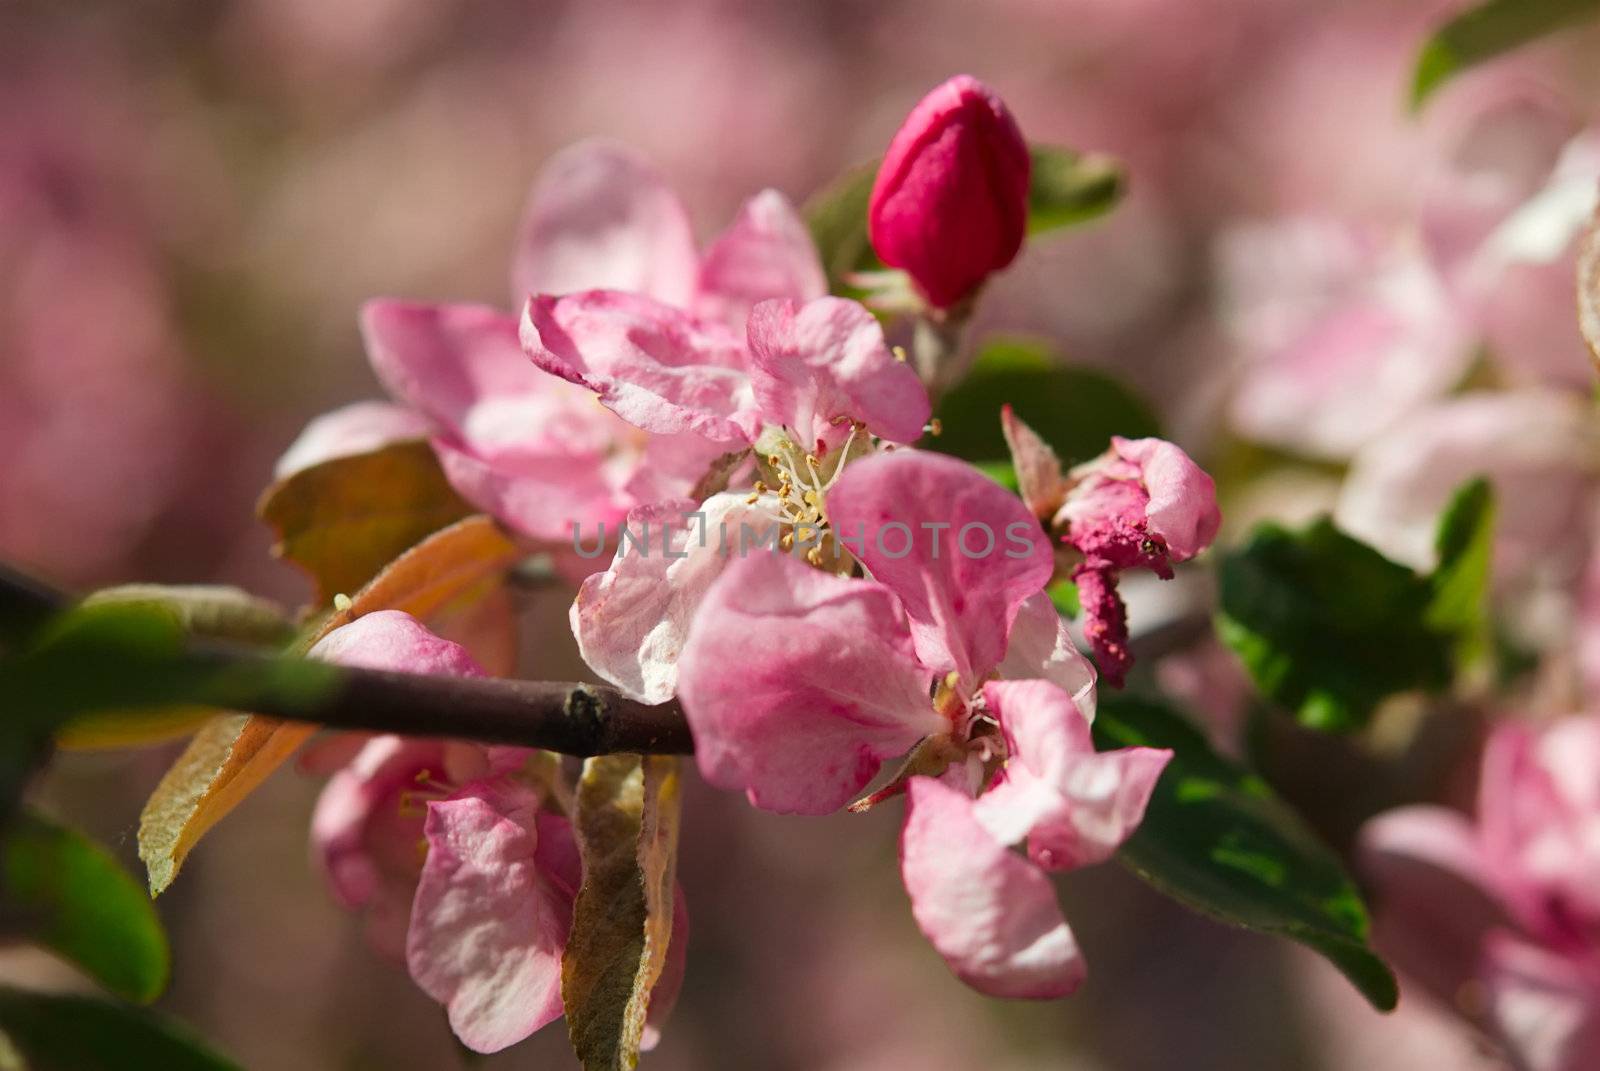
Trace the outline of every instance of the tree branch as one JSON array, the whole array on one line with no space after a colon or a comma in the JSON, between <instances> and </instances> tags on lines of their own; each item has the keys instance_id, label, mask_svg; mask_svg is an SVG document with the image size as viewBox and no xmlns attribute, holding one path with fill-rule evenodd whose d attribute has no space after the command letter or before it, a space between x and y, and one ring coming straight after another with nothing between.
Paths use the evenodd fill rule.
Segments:
<instances>
[{"instance_id":1,"label":"tree branch","mask_svg":"<svg viewBox=\"0 0 1600 1071\"><path fill-rule=\"evenodd\" d=\"M122 668L138 674L125 693L106 698L139 705L193 703L340 729L450 738L539 748L576 756L619 753L692 754L693 741L681 709L675 702L654 706L632 701L611 687L581 683L425 676L312 663L232 643L193 637L176 660L133 651L136 662ZM0 563L0 620L19 641L73 602L66 595ZM94 672L93 666L79 666L73 673ZM54 702L55 696L38 696L39 702Z\"/></svg>"}]
</instances>

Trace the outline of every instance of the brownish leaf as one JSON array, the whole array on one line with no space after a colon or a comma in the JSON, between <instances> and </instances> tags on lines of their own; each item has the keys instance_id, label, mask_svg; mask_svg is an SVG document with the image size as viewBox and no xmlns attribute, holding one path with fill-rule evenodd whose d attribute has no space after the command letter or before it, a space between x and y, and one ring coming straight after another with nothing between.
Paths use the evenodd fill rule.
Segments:
<instances>
[{"instance_id":1,"label":"brownish leaf","mask_svg":"<svg viewBox=\"0 0 1600 1071\"><path fill-rule=\"evenodd\" d=\"M671 936L680 802L677 759L664 756L611 755L586 759L576 795L574 823L585 872L562 965L562 992L572 1043L585 1071L630 1071L636 1066L651 992L662 973Z\"/></svg>"},{"instance_id":2,"label":"brownish leaf","mask_svg":"<svg viewBox=\"0 0 1600 1071\"><path fill-rule=\"evenodd\" d=\"M147 867L153 896L168 887L197 840L260 784L317 730L313 725L244 714L226 714L207 723L159 783L143 810L139 835L140 855ZM518 547L491 519L480 515L463 520L430 536L395 559L344 607L337 610L308 638L308 644L367 612L397 608L424 619L447 608L486 578L506 571L521 556Z\"/></svg>"},{"instance_id":3,"label":"brownish leaf","mask_svg":"<svg viewBox=\"0 0 1600 1071\"><path fill-rule=\"evenodd\" d=\"M336 594L354 592L379 573L384 566L427 535L474 512L449 485L430 446L425 441L400 442L365 454L333 459L293 474L269 487L258 504L258 514L279 536L273 552L305 570L316 584L318 605L328 605Z\"/></svg>"}]
</instances>

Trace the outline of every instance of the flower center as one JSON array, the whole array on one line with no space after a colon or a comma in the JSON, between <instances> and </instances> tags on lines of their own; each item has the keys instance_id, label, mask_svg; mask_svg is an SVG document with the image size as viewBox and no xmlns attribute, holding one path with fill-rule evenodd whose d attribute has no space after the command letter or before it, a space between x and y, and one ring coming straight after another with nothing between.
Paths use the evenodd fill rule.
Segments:
<instances>
[{"instance_id":1,"label":"flower center","mask_svg":"<svg viewBox=\"0 0 1600 1071\"><path fill-rule=\"evenodd\" d=\"M786 529L781 541L785 551L793 548L798 538L809 545L805 557L812 566L848 569L853 562L827 534L826 494L837 482L847 463L871 450L872 443L862 424L840 417L839 424L849 423L849 434L838 448L818 454L803 450L787 432L772 429L757 443L757 456L765 461L746 503L757 506Z\"/></svg>"}]
</instances>

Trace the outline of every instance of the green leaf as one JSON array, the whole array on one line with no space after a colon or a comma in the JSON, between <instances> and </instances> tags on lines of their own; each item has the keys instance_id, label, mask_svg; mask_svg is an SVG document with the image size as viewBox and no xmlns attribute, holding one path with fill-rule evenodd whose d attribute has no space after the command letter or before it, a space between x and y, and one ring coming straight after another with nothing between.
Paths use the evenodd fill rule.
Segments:
<instances>
[{"instance_id":1,"label":"green leaf","mask_svg":"<svg viewBox=\"0 0 1600 1071\"><path fill-rule=\"evenodd\" d=\"M154 1000L163 991L169 974L170 956L165 934L151 902L140 885L103 849L76 832L25 811L14 819L0 851L0 892L8 917L21 924L29 937L73 962L117 995L143 1004Z\"/></svg>"},{"instance_id":2,"label":"green leaf","mask_svg":"<svg viewBox=\"0 0 1600 1071\"><path fill-rule=\"evenodd\" d=\"M1413 78L1412 107L1419 107L1436 88L1468 67L1484 62L1541 37L1600 14L1600 0L1489 0L1449 20L1429 39L1419 54Z\"/></svg>"},{"instance_id":3,"label":"green leaf","mask_svg":"<svg viewBox=\"0 0 1600 1071\"><path fill-rule=\"evenodd\" d=\"M636 1065L651 992L662 971L672 934L674 887L680 801L677 759L665 756L610 755L587 759L577 790L574 826L583 860L584 880L574 906L573 920L562 962L562 990L571 1041L585 1071L631 1071Z\"/></svg>"},{"instance_id":4,"label":"green leaf","mask_svg":"<svg viewBox=\"0 0 1600 1071\"><path fill-rule=\"evenodd\" d=\"M1324 518L1295 533L1271 523L1259 526L1246 544L1223 555L1219 570L1219 635L1241 658L1262 692L1296 713L1305 725L1329 731L1344 731L1364 726L1376 704L1391 694L1414 689L1438 690L1451 681L1451 637L1432 629L1427 619L1434 592L1428 580L1343 533Z\"/></svg>"},{"instance_id":5,"label":"green leaf","mask_svg":"<svg viewBox=\"0 0 1600 1071\"><path fill-rule=\"evenodd\" d=\"M867 222L868 205L878 166L878 161L852 167L806 202L803 211L833 293L848 293L853 290L843 279L854 272L882 269L882 265L871 247Z\"/></svg>"},{"instance_id":6,"label":"green leaf","mask_svg":"<svg viewBox=\"0 0 1600 1071\"><path fill-rule=\"evenodd\" d=\"M1071 619L1077 618L1082 609L1078 588L1072 580L1062 579L1054 582L1047 588L1046 592L1059 614Z\"/></svg>"},{"instance_id":7,"label":"green leaf","mask_svg":"<svg viewBox=\"0 0 1600 1071\"><path fill-rule=\"evenodd\" d=\"M1457 637L1455 656L1460 665L1480 661L1492 647L1493 637L1489 611L1489 585L1492 563L1496 507L1492 490L1486 479L1478 478L1465 484L1457 490L1441 516L1435 537L1437 564L1428 581L1433 591L1426 622L1436 631Z\"/></svg>"},{"instance_id":8,"label":"green leaf","mask_svg":"<svg viewBox=\"0 0 1600 1071\"><path fill-rule=\"evenodd\" d=\"M1032 235L1087 222L1109 212L1124 192L1124 173L1120 162L1106 154L1084 153L1060 147L1033 145L1030 149L1032 160L1027 226L1028 233Z\"/></svg>"},{"instance_id":9,"label":"green leaf","mask_svg":"<svg viewBox=\"0 0 1600 1071\"><path fill-rule=\"evenodd\" d=\"M239 1071L239 1066L207 1048L184 1028L141 1009L87 997L47 995L0 988L0 1034L27 1060L30 1071Z\"/></svg>"},{"instance_id":10,"label":"green leaf","mask_svg":"<svg viewBox=\"0 0 1600 1071\"><path fill-rule=\"evenodd\" d=\"M1007 404L1070 464L1096 456L1108 447L1111 436L1141 437L1159 434L1157 422L1150 408L1130 390L1101 372L1059 364L1040 344L1016 339L999 339L983 345L968 375L941 398L936 414L942 425L940 436L926 441L931 448L976 462L1010 458L999 420L1000 406Z\"/></svg>"},{"instance_id":11,"label":"green leaf","mask_svg":"<svg viewBox=\"0 0 1600 1071\"><path fill-rule=\"evenodd\" d=\"M369 453L330 460L295 473L268 488L258 506L258 514L278 535L275 553L301 567L316 582L318 603L328 605L336 594L353 594L396 558L425 537L475 512L449 485L430 446L424 441L397 443Z\"/></svg>"},{"instance_id":12,"label":"green leaf","mask_svg":"<svg viewBox=\"0 0 1600 1071\"><path fill-rule=\"evenodd\" d=\"M1368 945L1369 913L1337 857L1259 777L1217 756L1191 724L1161 704L1125 695L1103 695L1093 730L1101 750L1131 746L1169 747L1175 754L1157 784L1142 824L1118 852L1119 860L1156 889L1186 905L1226 923L1295 940L1326 956L1377 1009L1388 1011L1396 1005L1397 989L1393 973Z\"/></svg>"}]
</instances>

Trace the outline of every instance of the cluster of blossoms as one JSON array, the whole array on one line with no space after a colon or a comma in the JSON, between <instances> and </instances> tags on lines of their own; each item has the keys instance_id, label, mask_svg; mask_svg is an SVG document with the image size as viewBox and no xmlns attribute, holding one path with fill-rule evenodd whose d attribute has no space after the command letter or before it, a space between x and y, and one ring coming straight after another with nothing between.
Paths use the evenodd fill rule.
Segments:
<instances>
[{"instance_id":1,"label":"cluster of blossoms","mask_svg":"<svg viewBox=\"0 0 1600 1071\"><path fill-rule=\"evenodd\" d=\"M1496 726L1483 755L1475 823L1449 807L1422 805L1390 811L1367 824L1362 837L1366 866L1380 903L1380 939L1399 964L1431 994L1495 1036L1523 1066L1536 1071L1579 1071L1600 1062L1600 797L1600 718L1582 715L1538 728L1513 720Z\"/></svg>"},{"instance_id":2,"label":"cluster of blossoms","mask_svg":"<svg viewBox=\"0 0 1600 1071\"><path fill-rule=\"evenodd\" d=\"M964 461L912 447L930 427L931 399L916 370L863 305L832 295L805 225L781 193L760 193L706 250L696 250L682 206L645 164L615 146L583 145L557 159L532 194L511 273L520 316L480 306L371 302L361 318L371 363L397 403L360 403L316 421L282 460L280 473L401 439L427 435L452 486L581 582L570 625L591 669L636 700L682 702L703 776L771 811L816 814L907 796L900 865L918 925L963 981L1000 997L1062 997L1081 982L1085 967L1046 874L1104 861L1136 827L1170 752L1142 747L1096 753L1090 738L1097 677L1044 590L1063 570L1083 591L1088 635L1106 677L1119 684L1131 661L1116 574L1140 566L1162 575L1209 544L1219 525L1212 482L1175 445L1116 439L1105 455L1064 473L1051 449L1007 411L1022 500ZM581 876L557 765L538 751L380 738L325 746L308 764L333 774L316 815L314 837L340 902L366 910L374 944L404 956L419 986L448 1006L458 1036L482 1052L508 1046L561 1014L560 961ZM958 77L932 93L894 139L871 197L871 239L885 262L903 268L932 317L972 300L985 278L1017 255L1025 228L1030 155L1005 105L974 79ZM312 654L348 664L465 676L483 672L467 653L401 614L374 613L328 635ZM686 935L680 895L667 968L649 1004L652 1025L666 1013L681 972ZM863 795L892 759L900 764L882 787Z\"/></svg>"}]
</instances>

